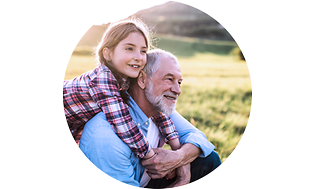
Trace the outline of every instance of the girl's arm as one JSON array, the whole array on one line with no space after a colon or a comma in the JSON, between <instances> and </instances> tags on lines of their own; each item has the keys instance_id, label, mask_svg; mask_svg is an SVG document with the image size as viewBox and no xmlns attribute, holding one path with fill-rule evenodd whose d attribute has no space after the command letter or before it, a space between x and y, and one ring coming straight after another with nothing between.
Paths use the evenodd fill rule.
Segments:
<instances>
[{"instance_id":1,"label":"girl's arm","mask_svg":"<svg viewBox=\"0 0 315 189\"><path fill-rule=\"evenodd\" d=\"M171 120L170 116L168 116L160 112L158 112L158 113L153 116L152 115L152 120L156 125L159 129L161 133L165 138L165 142L168 142L179 137L179 136L176 130L172 120Z\"/></svg>"},{"instance_id":2,"label":"girl's arm","mask_svg":"<svg viewBox=\"0 0 315 189\"><path fill-rule=\"evenodd\" d=\"M105 115L108 122L110 123L113 130L120 139L130 147L132 151L137 157L142 158L146 157L146 156L149 151L149 157L151 157L154 152L151 150L149 150L149 145L146 139L143 134L139 129L137 125L133 120L129 112L128 105L124 103L124 102L120 95L118 87L118 82L110 72L105 72L92 79L89 84L90 87L89 92L92 97L93 101L97 103L98 107L100 107Z\"/></svg>"},{"instance_id":3,"label":"girl's arm","mask_svg":"<svg viewBox=\"0 0 315 189\"><path fill-rule=\"evenodd\" d=\"M176 150L180 148L181 146L180 142L178 138L174 138L176 139L173 139L169 141L168 142L168 143L171 147L172 150Z\"/></svg>"}]
</instances>

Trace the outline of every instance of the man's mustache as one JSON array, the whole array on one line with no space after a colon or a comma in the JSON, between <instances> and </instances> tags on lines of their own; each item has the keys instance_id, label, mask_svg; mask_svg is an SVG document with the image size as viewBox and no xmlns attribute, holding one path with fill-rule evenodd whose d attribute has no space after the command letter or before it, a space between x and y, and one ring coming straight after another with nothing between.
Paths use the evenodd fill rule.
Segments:
<instances>
[{"instance_id":1,"label":"man's mustache","mask_svg":"<svg viewBox=\"0 0 315 189\"><path fill-rule=\"evenodd\" d=\"M173 100L177 100L177 99L179 95L169 91L167 91L163 93L163 96L169 97L175 99Z\"/></svg>"}]
</instances>

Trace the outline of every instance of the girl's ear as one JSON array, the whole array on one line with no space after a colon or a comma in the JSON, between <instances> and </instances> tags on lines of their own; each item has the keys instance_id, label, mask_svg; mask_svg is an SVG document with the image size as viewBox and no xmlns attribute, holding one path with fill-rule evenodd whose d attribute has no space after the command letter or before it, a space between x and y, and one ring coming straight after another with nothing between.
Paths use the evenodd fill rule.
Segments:
<instances>
[{"instance_id":1,"label":"girl's ear","mask_svg":"<svg viewBox=\"0 0 315 189\"><path fill-rule=\"evenodd\" d=\"M141 70L137 79L137 82L139 86L141 89L145 89L147 78L147 76L143 70Z\"/></svg>"},{"instance_id":2,"label":"girl's ear","mask_svg":"<svg viewBox=\"0 0 315 189\"><path fill-rule=\"evenodd\" d=\"M108 48L106 46L103 50L103 56L105 60L110 61L111 61L110 52Z\"/></svg>"}]
</instances>

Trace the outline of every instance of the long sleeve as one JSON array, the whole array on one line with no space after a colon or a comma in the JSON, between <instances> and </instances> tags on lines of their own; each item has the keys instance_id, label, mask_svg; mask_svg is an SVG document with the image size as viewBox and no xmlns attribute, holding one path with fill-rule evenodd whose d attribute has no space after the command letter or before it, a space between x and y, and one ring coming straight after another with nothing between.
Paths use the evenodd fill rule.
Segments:
<instances>
[{"instance_id":1,"label":"long sleeve","mask_svg":"<svg viewBox=\"0 0 315 189\"><path fill-rule=\"evenodd\" d=\"M179 139L181 143L181 144L190 143L198 147L202 150L202 155L201 153L200 157L205 157L209 155L215 148L215 146L210 142L209 142L204 134L189 122L177 112L176 112L170 116L173 121L174 124L179 135Z\"/></svg>"},{"instance_id":2,"label":"long sleeve","mask_svg":"<svg viewBox=\"0 0 315 189\"><path fill-rule=\"evenodd\" d=\"M139 159L132 153L130 148L114 133L109 123L102 112L93 117L86 125L83 131L81 141L79 146L82 151L91 162L97 167L108 175L120 181L134 186L139 187L139 182L141 175L140 169L135 169L139 164Z\"/></svg>"},{"instance_id":3,"label":"long sleeve","mask_svg":"<svg viewBox=\"0 0 315 189\"><path fill-rule=\"evenodd\" d=\"M106 118L111 125L113 130L117 135L122 140L126 143L137 156L141 158L145 157L145 156L148 151L149 147L148 143L142 133L139 129L136 124L132 119L130 114L128 105L124 103L120 95L118 87L118 82L110 72L103 72L92 79L89 84L90 87L89 90L91 97L102 110L106 117Z\"/></svg>"},{"instance_id":4,"label":"long sleeve","mask_svg":"<svg viewBox=\"0 0 315 189\"><path fill-rule=\"evenodd\" d=\"M165 139L165 143L166 142L173 139L178 138L179 136L176 130L172 120L170 117L160 112L158 112L158 113L153 116L152 115L152 120L156 125L159 129L161 133Z\"/></svg>"}]
</instances>

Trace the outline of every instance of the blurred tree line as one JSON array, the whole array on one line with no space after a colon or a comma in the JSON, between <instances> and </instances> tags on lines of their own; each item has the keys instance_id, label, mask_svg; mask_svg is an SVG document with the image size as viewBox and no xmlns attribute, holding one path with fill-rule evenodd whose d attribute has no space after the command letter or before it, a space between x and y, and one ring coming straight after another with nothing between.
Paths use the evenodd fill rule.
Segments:
<instances>
[{"instance_id":1,"label":"blurred tree line","mask_svg":"<svg viewBox=\"0 0 315 189\"><path fill-rule=\"evenodd\" d=\"M209 39L218 40L224 40L233 41L232 36L214 19L210 16L203 12L195 8L188 5L176 2L169 2L164 4L153 7L148 9L142 10L134 14L144 20L154 32L161 34L169 34L179 36L193 37Z\"/></svg>"}]
</instances>

